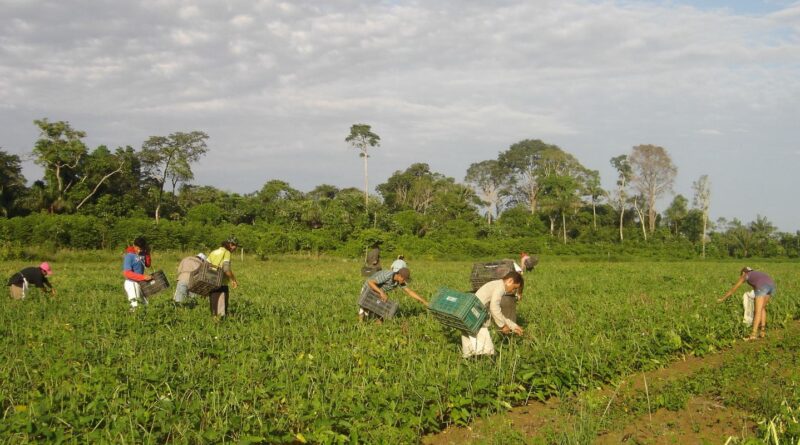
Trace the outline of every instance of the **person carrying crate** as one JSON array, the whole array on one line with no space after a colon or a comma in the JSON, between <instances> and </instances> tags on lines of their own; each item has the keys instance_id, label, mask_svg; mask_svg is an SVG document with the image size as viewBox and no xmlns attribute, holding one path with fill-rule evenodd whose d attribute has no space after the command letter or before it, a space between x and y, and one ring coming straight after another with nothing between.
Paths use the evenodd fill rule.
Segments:
<instances>
[{"instance_id":1,"label":"person carrying crate","mask_svg":"<svg viewBox=\"0 0 800 445\"><path fill-rule=\"evenodd\" d=\"M131 311L135 311L140 302L145 305L149 304L146 298L141 292L140 283L151 280L152 276L144 273L146 267L150 267L151 263L151 258L149 252L149 246L146 240L142 237L137 237L134 241L132 246L126 248L123 264L124 288L131 307Z\"/></svg>"},{"instance_id":2,"label":"person carrying crate","mask_svg":"<svg viewBox=\"0 0 800 445\"><path fill-rule=\"evenodd\" d=\"M503 315L507 318L515 322L517 317L516 312L517 303L522 299L524 287L524 281L514 293L506 293L501 300L500 307ZM532 257L524 251L520 253L520 259L519 263L513 262L514 270L521 275L527 272L531 272L538 262L538 258Z\"/></svg>"},{"instance_id":3,"label":"person carrying crate","mask_svg":"<svg viewBox=\"0 0 800 445\"><path fill-rule=\"evenodd\" d=\"M177 270L177 280L176 290L174 296L174 301L179 304L184 303L189 293L189 282L191 274L201 266L206 260L206 255L202 253L198 253L197 255L184 258L180 261ZM196 294L192 293L192 298L196 297Z\"/></svg>"},{"instance_id":4,"label":"person carrying crate","mask_svg":"<svg viewBox=\"0 0 800 445\"><path fill-rule=\"evenodd\" d=\"M223 272L223 284L219 288L212 290L209 296L211 314L216 317L224 317L227 312L229 293L228 282L232 288L236 289L239 286L231 267L231 253L237 249L239 243L232 237L221 243L220 247L209 254L207 260L210 264L222 270Z\"/></svg>"},{"instance_id":5,"label":"person carrying crate","mask_svg":"<svg viewBox=\"0 0 800 445\"><path fill-rule=\"evenodd\" d=\"M369 288L380 297L383 302L388 300L387 292L399 287L403 289L407 295L421 303L427 308L428 302L420 296L414 291L407 287L407 283L411 280L409 268L402 268L397 271L387 270L378 271L369 277L363 285ZM363 320L373 314L368 310L360 307L358 313L359 321Z\"/></svg>"},{"instance_id":6,"label":"person carrying crate","mask_svg":"<svg viewBox=\"0 0 800 445\"><path fill-rule=\"evenodd\" d=\"M475 336L469 335L462 335L462 354L464 358L481 355L493 355L495 351L488 328L492 320L504 334L510 334L523 335L524 331L516 322L504 316L500 306L504 295L509 294L515 294L524 282L521 273L514 271L510 271L501 279L488 282L479 288L474 295L488 308L489 318Z\"/></svg>"}]
</instances>

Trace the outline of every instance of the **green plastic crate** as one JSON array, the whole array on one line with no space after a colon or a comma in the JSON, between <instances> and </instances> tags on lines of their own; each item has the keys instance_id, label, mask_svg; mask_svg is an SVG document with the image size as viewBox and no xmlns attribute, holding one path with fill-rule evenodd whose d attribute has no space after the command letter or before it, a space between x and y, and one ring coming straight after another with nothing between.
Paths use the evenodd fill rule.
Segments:
<instances>
[{"instance_id":1,"label":"green plastic crate","mask_svg":"<svg viewBox=\"0 0 800 445\"><path fill-rule=\"evenodd\" d=\"M432 299L429 308L431 314L442 324L455 328L473 335L475 335L484 323L488 316L486 309L479 299L473 294L456 291L445 287L440 288Z\"/></svg>"}]
</instances>

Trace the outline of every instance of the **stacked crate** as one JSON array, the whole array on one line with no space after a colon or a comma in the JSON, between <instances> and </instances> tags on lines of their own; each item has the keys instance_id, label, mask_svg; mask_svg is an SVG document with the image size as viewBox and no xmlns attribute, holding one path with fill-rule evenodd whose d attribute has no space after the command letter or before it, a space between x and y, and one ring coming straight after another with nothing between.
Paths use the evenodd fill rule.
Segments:
<instances>
[{"instance_id":1,"label":"stacked crate","mask_svg":"<svg viewBox=\"0 0 800 445\"><path fill-rule=\"evenodd\" d=\"M213 266L208 261L203 261L202 265L190 274L190 278L188 288L189 291L199 295L207 296L215 289L220 288L222 281L222 270Z\"/></svg>"},{"instance_id":2,"label":"stacked crate","mask_svg":"<svg viewBox=\"0 0 800 445\"><path fill-rule=\"evenodd\" d=\"M145 281L139 282L141 293L144 297L149 297L158 293L168 288L169 287L169 283L163 271L160 270L153 273L151 281Z\"/></svg>"},{"instance_id":3,"label":"stacked crate","mask_svg":"<svg viewBox=\"0 0 800 445\"><path fill-rule=\"evenodd\" d=\"M373 313L384 319L392 318L396 312L398 306L397 302L388 300L386 301L381 300L380 296L376 293L365 283L362 287L361 294L358 303L360 307Z\"/></svg>"},{"instance_id":4,"label":"stacked crate","mask_svg":"<svg viewBox=\"0 0 800 445\"><path fill-rule=\"evenodd\" d=\"M508 272L515 270L514 265L514 261L509 259L505 259L498 261L474 264L470 278L471 288L472 292L476 291L487 282L503 278Z\"/></svg>"},{"instance_id":5,"label":"stacked crate","mask_svg":"<svg viewBox=\"0 0 800 445\"><path fill-rule=\"evenodd\" d=\"M429 310L434 317L441 323L447 326L455 328L471 335L475 335L484 323L488 316L486 309L479 299L473 294L469 293L459 292L442 286L437 292L431 301L429 306Z\"/></svg>"}]
</instances>

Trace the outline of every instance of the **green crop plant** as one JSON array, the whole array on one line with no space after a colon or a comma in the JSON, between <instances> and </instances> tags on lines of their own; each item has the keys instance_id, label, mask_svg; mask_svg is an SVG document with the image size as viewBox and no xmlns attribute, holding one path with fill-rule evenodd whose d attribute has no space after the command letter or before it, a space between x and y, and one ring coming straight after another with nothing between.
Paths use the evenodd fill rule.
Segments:
<instances>
[{"instance_id":1,"label":"green crop plant","mask_svg":"<svg viewBox=\"0 0 800 445\"><path fill-rule=\"evenodd\" d=\"M232 291L229 317L217 322L211 318L205 299L191 307L175 307L170 300L173 288L152 298L149 306L134 313L128 312L120 271L121 255L64 253L52 257L57 298L34 293L24 301L2 300L0 315L0 440L12 443L64 442L69 443L415 443L424 434L534 400L570 394L616 381L620 376L660 367L684 355L706 355L730 346L748 332L741 322L741 305L729 300L725 305L714 302L735 281L740 264L728 262L596 262L545 258L529 279L517 313L526 333L522 338L503 338L493 330L498 354L492 359L462 360L459 333L438 324L421 306L397 291L389 295L400 302L397 317L382 324L357 323L356 302L362 281L358 263L333 259L282 258L261 261L251 257L233 259L240 288ZM796 264L773 262L763 266L778 281L778 295L770 305L770 332L800 315L800 283ZM411 261L414 290L429 297L441 286L467 289L471 262ZM179 254L155 254L154 264L164 269L172 282ZM654 402L666 407L679 407L684 399L678 394ZM7 276L27 264L16 260L2 263Z\"/></svg>"}]
</instances>

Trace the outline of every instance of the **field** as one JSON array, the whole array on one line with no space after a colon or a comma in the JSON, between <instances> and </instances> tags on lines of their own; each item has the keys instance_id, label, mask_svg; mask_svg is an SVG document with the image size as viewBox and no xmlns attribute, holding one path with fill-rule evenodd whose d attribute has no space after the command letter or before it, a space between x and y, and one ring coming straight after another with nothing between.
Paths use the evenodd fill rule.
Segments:
<instances>
[{"instance_id":1,"label":"field","mask_svg":"<svg viewBox=\"0 0 800 445\"><path fill-rule=\"evenodd\" d=\"M397 318L383 324L357 323L355 304L362 280L357 262L336 259L282 258L266 261L234 259L240 288L233 292L229 318L214 322L203 299L195 307L175 307L170 300L173 288L152 298L149 308L129 313L120 275L121 255L60 252L52 258L57 298L36 294L20 302L3 297L0 312L0 440L10 443L58 442L85 443L416 443L426 434L534 400L562 397L611 383L625 374L658 368L681 356L704 356L729 347L747 332L741 323L741 290L724 304L714 302L735 282L741 262L593 262L545 257L528 281L519 311L525 337L502 339L495 331L496 359L462 360L458 332L443 328L418 304L397 290L389 296L401 302ZM796 263L747 263L770 273L778 282L778 295L769 307L771 333L800 316L800 277ZM471 262L412 261L412 288L428 299L439 286L467 288ZM179 254L155 254L153 263L173 280ZM6 261L1 268L6 277L27 264Z\"/></svg>"}]
</instances>

